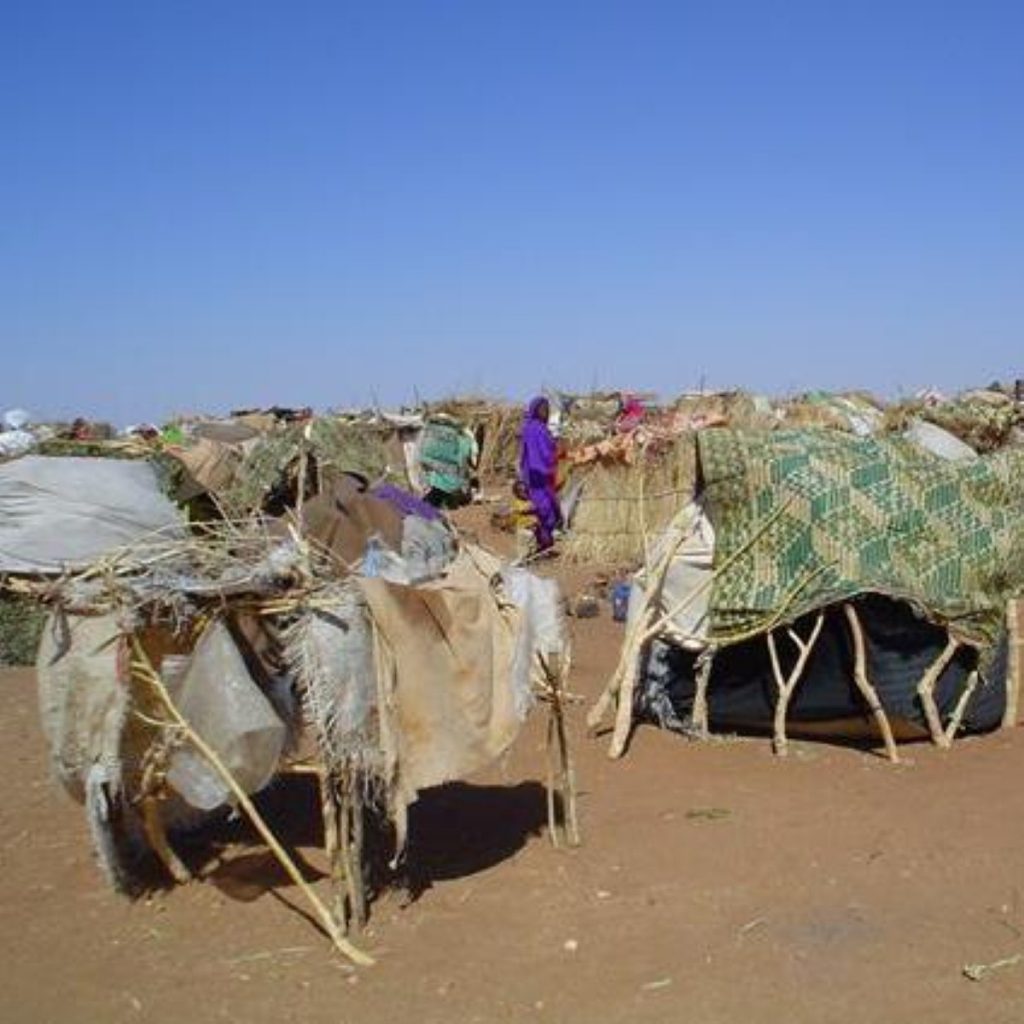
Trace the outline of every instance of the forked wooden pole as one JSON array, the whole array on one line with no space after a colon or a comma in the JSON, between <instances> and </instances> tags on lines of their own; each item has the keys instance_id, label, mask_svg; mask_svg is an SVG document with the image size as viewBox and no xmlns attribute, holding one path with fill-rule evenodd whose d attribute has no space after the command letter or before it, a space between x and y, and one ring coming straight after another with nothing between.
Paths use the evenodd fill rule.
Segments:
<instances>
[{"instance_id":1,"label":"forked wooden pole","mask_svg":"<svg viewBox=\"0 0 1024 1024\"><path fill-rule=\"evenodd\" d=\"M580 846L580 835L578 822L575 771L566 731L564 708L564 685L568 664L559 654L541 659L546 681L544 697L550 705L546 733L547 779L547 805L549 833L553 846L561 847L563 834L568 847ZM558 811L556 792L561 799L561 815Z\"/></svg>"},{"instance_id":2,"label":"forked wooden pole","mask_svg":"<svg viewBox=\"0 0 1024 1024\"><path fill-rule=\"evenodd\" d=\"M854 681L865 700L874 717L883 738L888 757L894 763L899 763L899 755L888 718L875 689L871 683L867 673L866 645L862 626L855 609L849 604L844 604L843 609L850 628L854 646L855 661L854 666Z\"/></svg>"},{"instance_id":3,"label":"forked wooden pole","mask_svg":"<svg viewBox=\"0 0 1024 1024\"><path fill-rule=\"evenodd\" d=\"M149 684L176 726L207 760L228 787L239 805L280 863L290 878L311 905L338 951L355 963L366 966L374 964L374 960L347 940L336 920L306 881L291 858L273 834L246 793L212 747L196 732L178 710L137 637L133 635L132 642L136 671Z\"/></svg>"},{"instance_id":4,"label":"forked wooden pole","mask_svg":"<svg viewBox=\"0 0 1024 1024\"><path fill-rule=\"evenodd\" d=\"M819 637L823 625L825 614L823 609L818 614L808 640L804 641L793 629L788 629L787 634L798 650L798 658L788 677L783 675L774 634L771 630L767 634L767 642L778 693L774 715L774 736L773 745L775 753L780 756L786 756L788 752L788 738L786 732L786 718L791 698L805 670L807 663Z\"/></svg>"},{"instance_id":5,"label":"forked wooden pole","mask_svg":"<svg viewBox=\"0 0 1024 1024\"><path fill-rule=\"evenodd\" d=\"M938 680L953 658L959 646L959 642L950 636L944 649L934 663L926 670L917 686L917 693L922 704L932 741L939 747L947 748L950 744L941 723L941 719L934 695L934 689Z\"/></svg>"}]
</instances>

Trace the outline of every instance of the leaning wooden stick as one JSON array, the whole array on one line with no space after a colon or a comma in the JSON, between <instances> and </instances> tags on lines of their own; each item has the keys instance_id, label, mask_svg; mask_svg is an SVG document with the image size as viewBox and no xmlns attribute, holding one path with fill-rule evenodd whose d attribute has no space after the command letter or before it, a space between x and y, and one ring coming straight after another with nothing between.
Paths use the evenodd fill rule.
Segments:
<instances>
[{"instance_id":1,"label":"leaning wooden stick","mask_svg":"<svg viewBox=\"0 0 1024 1024\"><path fill-rule=\"evenodd\" d=\"M921 701L932 740L937 745L944 748L950 746L942 726L940 715L934 696L934 688L938 680L954 656L959 646L959 642L950 636L943 651L932 665L924 673L917 687L917 693Z\"/></svg>"},{"instance_id":2,"label":"leaning wooden stick","mask_svg":"<svg viewBox=\"0 0 1024 1024\"><path fill-rule=\"evenodd\" d=\"M876 692L867 675L866 647L863 630L855 609L846 603L843 607L853 638L855 659L854 670L854 681L868 705L875 719L883 738L889 759L896 764L900 760L889 720Z\"/></svg>"},{"instance_id":3,"label":"leaning wooden stick","mask_svg":"<svg viewBox=\"0 0 1024 1024\"><path fill-rule=\"evenodd\" d=\"M617 699L626 670L641 642L641 638L657 614L657 600L672 558L684 538L681 533L676 542L668 547L653 568L650 578L646 604L634 623L628 629L615 670L600 697L587 715L587 727L594 730L599 726ZM668 529L673 529L679 517Z\"/></svg>"},{"instance_id":4,"label":"leaning wooden stick","mask_svg":"<svg viewBox=\"0 0 1024 1024\"><path fill-rule=\"evenodd\" d=\"M613 700L617 700L616 718L609 750L609 757L618 759L624 752L632 730L634 693L640 670L640 659L647 644L658 635L665 626L686 610L744 555L751 549L788 507L788 503L784 503L763 521L741 545L704 581L667 611L659 615L658 610L662 588L673 558L685 538L682 531L659 562L654 576L655 584L648 598L648 604L626 643L616 672L599 701L588 716L588 726L594 729Z\"/></svg>"},{"instance_id":5,"label":"leaning wooden stick","mask_svg":"<svg viewBox=\"0 0 1024 1024\"><path fill-rule=\"evenodd\" d=\"M967 706L978 684L980 676L978 670L974 669L969 676L964 690L959 699L946 730L944 747L950 746L959 728Z\"/></svg>"},{"instance_id":6,"label":"leaning wooden stick","mask_svg":"<svg viewBox=\"0 0 1024 1024\"><path fill-rule=\"evenodd\" d=\"M820 635L824 620L824 610L818 613L810 635L806 642L792 629L788 629L787 633L799 652L797 660L788 677L784 677L780 664L774 632L768 631L767 640L774 675L778 691L774 717L774 750L777 755L786 756L788 752L788 738L786 732L786 718L791 698L803 674L811 654Z\"/></svg>"},{"instance_id":7,"label":"leaning wooden stick","mask_svg":"<svg viewBox=\"0 0 1024 1024\"><path fill-rule=\"evenodd\" d=\"M305 880L293 861L270 830L246 793L212 747L196 732L178 710L137 636L132 636L132 643L136 672L152 689L161 702L174 723L207 760L228 787L240 806L294 883L310 903L338 951L355 963L366 966L372 965L375 961L345 938L337 921Z\"/></svg>"}]
</instances>

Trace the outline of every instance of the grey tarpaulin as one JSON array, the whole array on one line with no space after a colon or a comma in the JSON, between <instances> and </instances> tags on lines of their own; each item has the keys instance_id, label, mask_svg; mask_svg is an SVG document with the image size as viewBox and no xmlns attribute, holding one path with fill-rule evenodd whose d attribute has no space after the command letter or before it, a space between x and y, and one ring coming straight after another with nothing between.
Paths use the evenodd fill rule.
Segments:
<instances>
[{"instance_id":1,"label":"grey tarpaulin","mask_svg":"<svg viewBox=\"0 0 1024 1024\"><path fill-rule=\"evenodd\" d=\"M148 462L85 457L61 458L26 456L0 466L0 572L44 574L84 567L113 550L157 533L164 539L184 530L184 526L176 508L161 491L154 469Z\"/></svg>"}]
</instances>

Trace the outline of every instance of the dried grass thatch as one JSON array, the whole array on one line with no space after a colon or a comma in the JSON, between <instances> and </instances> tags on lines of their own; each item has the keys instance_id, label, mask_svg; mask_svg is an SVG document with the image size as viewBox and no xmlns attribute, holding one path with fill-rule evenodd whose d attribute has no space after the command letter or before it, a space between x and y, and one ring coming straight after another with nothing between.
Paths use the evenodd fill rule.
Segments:
<instances>
[{"instance_id":1,"label":"dried grass thatch","mask_svg":"<svg viewBox=\"0 0 1024 1024\"><path fill-rule=\"evenodd\" d=\"M671 408L676 412L685 415L695 421L704 419L710 422L723 422L735 429L775 429L779 424L770 402L765 398L740 391L702 394L685 394L676 399Z\"/></svg>"},{"instance_id":2,"label":"dried grass thatch","mask_svg":"<svg viewBox=\"0 0 1024 1024\"><path fill-rule=\"evenodd\" d=\"M512 477L517 473L523 415L522 410L516 405L497 405L492 407L484 424L483 439L479 465L480 475L490 477Z\"/></svg>"},{"instance_id":3,"label":"dried grass thatch","mask_svg":"<svg viewBox=\"0 0 1024 1024\"><path fill-rule=\"evenodd\" d=\"M321 471L329 468L358 473L372 481L389 480L407 486L406 468L395 428L385 423L349 422L320 417L309 424L299 424L282 427L260 439L241 464L231 485L218 495L219 503L231 517L243 517L261 508L275 488L288 488L295 482L288 478L295 473L304 444Z\"/></svg>"},{"instance_id":4,"label":"dried grass thatch","mask_svg":"<svg viewBox=\"0 0 1024 1024\"><path fill-rule=\"evenodd\" d=\"M682 505L692 498L696 482L696 434L682 434L672 445L655 453L639 454L635 462L606 464L598 462L579 471L573 482L582 481L582 492L574 514L572 528L563 547L563 558L573 562L620 563L640 563L645 557L645 536L649 539L666 526Z\"/></svg>"},{"instance_id":5,"label":"dried grass thatch","mask_svg":"<svg viewBox=\"0 0 1024 1024\"><path fill-rule=\"evenodd\" d=\"M1024 422L1024 409L1009 399L992 393L983 396L968 394L953 400L937 403L928 403L918 400L905 401L886 409L882 428L888 432L903 433L914 419L920 419L934 424L946 430L982 454L993 452L1011 442L1015 429Z\"/></svg>"}]
</instances>

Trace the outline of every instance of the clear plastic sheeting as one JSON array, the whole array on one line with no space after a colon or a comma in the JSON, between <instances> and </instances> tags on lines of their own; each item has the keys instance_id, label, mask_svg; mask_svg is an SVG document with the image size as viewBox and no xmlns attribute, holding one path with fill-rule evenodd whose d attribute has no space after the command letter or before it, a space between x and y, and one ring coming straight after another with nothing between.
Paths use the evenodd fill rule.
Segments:
<instances>
[{"instance_id":1,"label":"clear plastic sheeting","mask_svg":"<svg viewBox=\"0 0 1024 1024\"><path fill-rule=\"evenodd\" d=\"M443 521L432 521L416 516L406 516L403 522L402 557L406 564L409 582L413 584L441 575L454 557L455 546L452 534Z\"/></svg>"},{"instance_id":2,"label":"clear plastic sheeting","mask_svg":"<svg viewBox=\"0 0 1024 1024\"><path fill-rule=\"evenodd\" d=\"M269 782L277 767L287 736L286 726L250 675L245 662L226 625L218 619L206 629L179 680L168 679L173 699L181 713L195 731L211 746L246 793L256 793ZM167 774L168 783L192 806L208 811L231 801L231 794L223 779L198 750L186 744L173 752Z\"/></svg>"},{"instance_id":3,"label":"clear plastic sheeting","mask_svg":"<svg viewBox=\"0 0 1024 1024\"><path fill-rule=\"evenodd\" d=\"M402 528L401 554L392 551L376 533L369 538L359 570L360 574L368 578L379 578L398 585L414 586L441 576L456 555L454 538L447 526L441 521L431 521L412 515L404 517Z\"/></svg>"},{"instance_id":4,"label":"clear plastic sheeting","mask_svg":"<svg viewBox=\"0 0 1024 1024\"><path fill-rule=\"evenodd\" d=\"M0 466L0 572L50 574L88 566L113 551L146 538L170 539L185 532L177 509L161 491L154 468L148 462L99 458L53 458L29 455Z\"/></svg>"}]
</instances>

